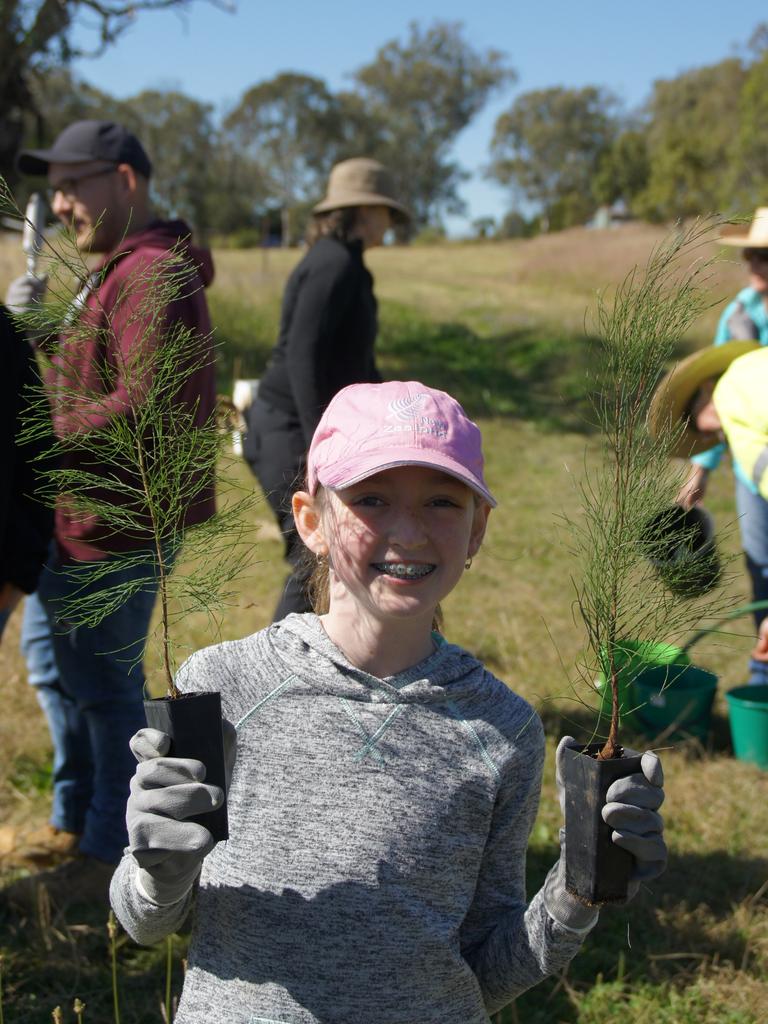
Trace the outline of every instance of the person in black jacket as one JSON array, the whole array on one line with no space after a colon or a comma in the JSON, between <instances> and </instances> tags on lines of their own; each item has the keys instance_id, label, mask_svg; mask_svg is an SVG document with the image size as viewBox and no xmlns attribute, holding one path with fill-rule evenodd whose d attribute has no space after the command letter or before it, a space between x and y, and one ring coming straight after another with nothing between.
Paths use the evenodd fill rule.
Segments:
<instances>
[{"instance_id":1,"label":"person in black jacket","mask_svg":"<svg viewBox=\"0 0 768 1024\"><path fill-rule=\"evenodd\" d=\"M2 348L2 373L0 377L0 462L2 477L0 492L0 638L11 613L24 595L34 592L40 572L47 556L53 527L53 509L34 496L41 483L42 464L38 457L52 445L52 434L21 445L16 438L30 413L34 387L40 384L33 351L4 306L0 306L0 344Z\"/></svg>"},{"instance_id":2,"label":"person in black jacket","mask_svg":"<svg viewBox=\"0 0 768 1024\"><path fill-rule=\"evenodd\" d=\"M306 589L308 575L303 546L295 531L289 498L303 481L306 452L323 411L337 391L352 383L375 383L381 380L373 355L378 323L372 276L363 262L363 251L380 244L395 219L408 219L408 211L395 197L389 174L381 164L368 158L352 158L333 166L326 196L314 209L308 239L309 250L290 275L284 292L279 336L254 401L246 412L247 429L242 452L260 484L275 515L285 542L285 555L292 568L273 617L276 622L289 613L311 611Z\"/></svg>"}]
</instances>

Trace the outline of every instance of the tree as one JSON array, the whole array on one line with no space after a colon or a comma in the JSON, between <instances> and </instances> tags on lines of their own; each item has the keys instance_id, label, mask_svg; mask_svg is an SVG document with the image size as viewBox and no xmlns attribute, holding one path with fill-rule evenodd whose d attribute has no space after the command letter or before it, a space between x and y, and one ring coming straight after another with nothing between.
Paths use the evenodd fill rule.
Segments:
<instances>
[{"instance_id":1,"label":"tree","mask_svg":"<svg viewBox=\"0 0 768 1024\"><path fill-rule=\"evenodd\" d=\"M757 24L753 30L747 43L747 49L752 55L755 60L760 60L768 50L768 23L762 22Z\"/></svg>"},{"instance_id":2,"label":"tree","mask_svg":"<svg viewBox=\"0 0 768 1024\"><path fill-rule=\"evenodd\" d=\"M149 90L124 100L119 100L74 77L67 68L54 68L36 75L33 84L33 98L36 108L45 111L45 138L52 141L71 121L85 118L112 119L122 122L137 134L147 150L153 165L152 200L162 215L182 216L203 238L209 230L224 233L256 227L262 220L266 192L258 170L245 155L238 153L220 133L214 121L212 106L173 90L165 91ZM23 182L14 190L22 207L30 184Z\"/></svg>"},{"instance_id":3,"label":"tree","mask_svg":"<svg viewBox=\"0 0 768 1024\"><path fill-rule=\"evenodd\" d=\"M292 240L292 210L301 203L320 198L330 165L334 161L340 137L337 102L321 79L297 73L285 72L268 81L255 85L244 94L236 108L226 117L223 125L225 136L238 151L247 155L262 176L268 192L278 200L283 212L283 244L290 245Z\"/></svg>"},{"instance_id":4,"label":"tree","mask_svg":"<svg viewBox=\"0 0 768 1024\"><path fill-rule=\"evenodd\" d=\"M188 9L195 0L65 0L2 0L0 7L0 174L10 182L16 181L14 162L24 136L25 122L31 115L37 124L36 141L42 144L48 136L42 109L35 104L35 80L41 72L80 56L97 56L112 44L142 10L178 8ZM72 33L83 15L93 27L97 40L94 49L88 53L72 45ZM232 9L227 0L207 0L223 9Z\"/></svg>"},{"instance_id":5,"label":"tree","mask_svg":"<svg viewBox=\"0 0 768 1024\"><path fill-rule=\"evenodd\" d=\"M42 145L50 143L69 124L78 119L114 119L119 117L120 101L72 75L67 67L53 67L37 70L30 78L31 107L22 114L23 137L33 139ZM14 190L18 203L23 206L30 192L35 190L35 184L27 179L21 179ZM44 111L44 121L38 115L37 111ZM15 148L10 155L11 160L15 158Z\"/></svg>"},{"instance_id":6,"label":"tree","mask_svg":"<svg viewBox=\"0 0 768 1024\"><path fill-rule=\"evenodd\" d=\"M239 152L219 131L215 138L215 147L209 167L206 201L206 212L210 231L225 235L235 233L263 239L264 235L270 233L270 226L279 212L270 206L268 189L260 170L247 155Z\"/></svg>"},{"instance_id":7,"label":"tree","mask_svg":"<svg viewBox=\"0 0 768 1024\"><path fill-rule=\"evenodd\" d=\"M515 209L509 209L502 218L497 230L497 237L501 239L517 239L525 237L531 233L529 224L521 213Z\"/></svg>"},{"instance_id":8,"label":"tree","mask_svg":"<svg viewBox=\"0 0 768 1024\"><path fill-rule=\"evenodd\" d=\"M353 73L359 105L365 110L365 138L346 137L347 156L367 155L381 160L393 173L401 200L412 209L416 228L439 218L442 213L462 212L464 206L456 191L465 175L448 154L457 135L482 108L492 91L515 79L514 72L506 65L504 55L496 50L478 51L471 48L462 35L461 23L437 22L423 31L414 21L406 41L392 40L380 48L374 60ZM345 110L349 113L349 98Z\"/></svg>"},{"instance_id":9,"label":"tree","mask_svg":"<svg viewBox=\"0 0 768 1024\"><path fill-rule=\"evenodd\" d=\"M621 132L602 156L592 183L592 194L599 204L609 205L623 198L632 209L632 200L647 186L650 169L646 133L640 130L630 128Z\"/></svg>"},{"instance_id":10,"label":"tree","mask_svg":"<svg viewBox=\"0 0 768 1024\"><path fill-rule=\"evenodd\" d=\"M723 209L731 205L732 199L728 168L733 164L736 153L741 93L747 74L740 60L732 57L715 65L695 69L670 80L657 81L647 108L648 124L647 137L650 172L647 187L638 195L635 205L638 213L653 220L675 219Z\"/></svg>"},{"instance_id":11,"label":"tree","mask_svg":"<svg viewBox=\"0 0 768 1024\"><path fill-rule=\"evenodd\" d=\"M528 92L518 97L510 108L497 119L491 146L492 161L487 174L531 201L541 204L544 216L554 228L584 222L593 210L592 182L600 162L611 145L618 129L615 112L618 102L611 93L600 87L589 86L578 89L556 87Z\"/></svg>"},{"instance_id":12,"label":"tree","mask_svg":"<svg viewBox=\"0 0 768 1024\"><path fill-rule=\"evenodd\" d=\"M718 221L709 220L677 231L651 253L644 268L634 267L608 300L602 295L596 300L595 333L600 374L593 384L591 399L596 420L605 441L596 464L588 468L578 485L577 512L563 516L570 548L582 569L575 579L576 609L584 627L586 642L579 673L586 692L593 694L594 669L599 665L612 694L610 730L598 759L620 757L619 722L622 699L620 683L621 666L632 643L656 641L662 634L677 639L703 620L721 614L727 595L702 586L700 561L690 558L669 559L669 529L676 515L674 500L681 480L673 458L684 427L667 417L656 429L648 429L649 405L657 383L673 356L676 343L711 305L710 286L713 259L702 258L702 249L711 247ZM681 538L682 546L692 548L694 531L688 527Z\"/></svg>"},{"instance_id":13,"label":"tree","mask_svg":"<svg viewBox=\"0 0 768 1024\"><path fill-rule=\"evenodd\" d=\"M44 132L42 137L45 143L52 140L69 124L78 119L109 119L117 116L120 101L75 76L65 67L52 67L38 73L31 79L31 89L34 111L45 111ZM29 112L26 121L26 135L31 138L36 134L35 117Z\"/></svg>"},{"instance_id":14,"label":"tree","mask_svg":"<svg viewBox=\"0 0 768 1024\"><path fill-rule=\"evenodd\" d=\"M472 225L473 237L478 240L486 240L496 237L497 229L497 225L494 217L490 216L482 216L472 220Z\"/></svg>"},{"instance_id":15,"label":"tree","mask_svg":"<svg viewBox=\"0 0 768 1024\"><path fill-rule=\"evenodd\" d=\"M768 112L768 53L764 53L748 70L741 92L739 106L739 128L734 148L732 171L729 182L732 202L724 202L724 209L732 208L743 211L762 204L765 196L765 183L768 176L768 141L765 134ZM762 32L768 32L768 26L761 25Z\"/></svg>"},{"instance_id":16,"label":"tree","mask_svg":"<svg viewBox=\"0 0 768 1024\"><path fill-rule=\"evenodd\" d=\"M212 106L198 101L179 92L148 90L122 102L118 119L141 139L153 163L152 186L153 198L162 215L182 217L192 225L203 239L210 228L213 215L211 207L214 200L214 157L216 150L215 129L212 120Z\"/></svg>"}]
</instances>

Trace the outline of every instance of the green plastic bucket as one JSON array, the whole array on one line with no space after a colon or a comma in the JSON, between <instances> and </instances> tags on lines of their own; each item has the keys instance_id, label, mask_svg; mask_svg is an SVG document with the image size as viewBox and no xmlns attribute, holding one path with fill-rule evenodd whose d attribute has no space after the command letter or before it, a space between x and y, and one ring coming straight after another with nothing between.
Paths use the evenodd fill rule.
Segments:
<instances>
[{"instance_id":1,"label":"green plastic bucket","mask_svg":"<svg viewBox=\"0 0 768 1024\"><path fill-rule=\"evenodd\" d=\"M764 770L768 770L768 684L767 685L743 686L728 691L726 695L729 711L730 726L734 752L737 759L754 763Z\"/></svg>"},{"instance_id":2,"label":"green plastic bucket","mask_svg":"<svg viewBox=\"0 0 768 1024\"><path fill-rule=\"evenodd\" d=\"M672 644L647 641L626 640L617 648L615 658L619 667L618 680L621 719L624 724L634 724L633 708L638 704L633 686L635 678L650 667L678 664L685 665L689 664L689 659L682 649ZM607 678L607 666L604 665L603 670L594 685L600 697L599 713L601 717L611 719L611 690Z\"/></svg>"},{"instance_id":3,"label":"green plastic bucket","mask_svg":"<svg viewBox=\"0 0 768 1024\"><path fill-rule=\"evenodd\" d=\"M711 722L711 710L717 687L718 677L712 672L690 665L673 665L645 669L636 676L633 684L636 707L634 714L634 723L646 733L653 736L665 733L669 739L680 739L692 736L704 740L708 734Z\"/></svg>"}]
</instances>

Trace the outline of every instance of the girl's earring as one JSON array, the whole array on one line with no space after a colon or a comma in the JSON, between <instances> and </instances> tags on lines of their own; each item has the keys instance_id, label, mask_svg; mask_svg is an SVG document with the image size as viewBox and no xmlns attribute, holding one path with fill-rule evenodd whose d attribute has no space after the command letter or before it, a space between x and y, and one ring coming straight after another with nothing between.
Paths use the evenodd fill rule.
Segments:
<instances>
[{"instance_id":1,"label":"girl's earring","mask_svg":"<svg viewBox=\"0 0 768 1024\"><path fill-rule=\"evenodd\" d=\"M471 568L472 564L472 557L469 557L466 562L464 566L465 570L469 570Z\"/></svg>"},{"instance_id":2,"label":"girl's earring","mask_svg":"<svg viewBox=\"0 0 768 1024\"><path fill-rule=\"evenodd\" d=\"M333 570L333 566L331 560L329 551L325 551L320 554L316 556L317 562L322 566L326 566L329 571Z\"/></svg>"}]
</instances>

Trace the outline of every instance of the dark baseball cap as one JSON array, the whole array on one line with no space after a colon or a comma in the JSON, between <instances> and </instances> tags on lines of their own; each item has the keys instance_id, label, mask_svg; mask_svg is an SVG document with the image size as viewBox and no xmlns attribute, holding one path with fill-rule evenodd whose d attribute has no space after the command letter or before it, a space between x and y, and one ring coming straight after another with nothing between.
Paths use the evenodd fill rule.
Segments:
<instances>
[{"instance_id":1,"label":"dark baseball cap","mask_svg":"<svg viewBox=\"0 0 768 1024\"><path fill-rule=\"evenodd\" d=\"M151 163L139 140L123 126L111 121L83 120L72 123L61 132L49 150L22 150L17 159L17 168L22 174L37 175L47 175L50 163L77 163L93 160L105 160L116 164L126 163L148 179L151 174Z\"/></svg>"}]
</instances>

